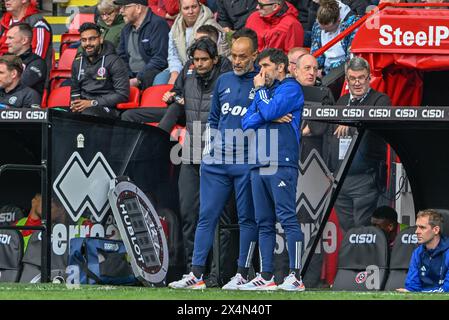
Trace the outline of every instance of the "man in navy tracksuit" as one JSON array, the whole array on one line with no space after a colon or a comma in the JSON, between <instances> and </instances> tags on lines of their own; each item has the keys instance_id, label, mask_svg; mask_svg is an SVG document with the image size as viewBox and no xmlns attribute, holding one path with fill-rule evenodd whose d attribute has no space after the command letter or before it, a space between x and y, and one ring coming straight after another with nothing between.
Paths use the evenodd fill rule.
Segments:
<instances>
[{"instance_id":1,"label":"man in navy tracksuit","mask_svg":"<svg viewBox=\"0 0 449 320\"><path fill-rule=\"evenodd\" d=\"M214 239L214 233L221 213L234 188L235 193L240 231L240 245L237 274L222 289L236 290L238 285L246 283L251 260L257 238L257 228L252 200L250 177L250 166L248 162L247 139L240 139L243 133L241 120L254 98L253 78L258 74L254 69L254 62L257 56L257 35L252 40L248 37L242 37L234 41L232 48L232 56L233 72L226 73L219 77L214 90L206 135L206 144L203 154L200 172L200 208L199 219L195 235L194 247L191 272L180 280L168 284L173 288L200 289L206 288L202 276L205 270L206 260Z\"/></svg>"},{"instance_id":2,"label":"man in navy tracksuit","mask_svg":"<svg viewBox=\"0 0 449 320\"><path fill-rule=\"evenodd\" d=\"M244 129L257 129L251 142L257 144L257 161L255 166L251 171L251 182L256 218L259 230L259 244L261 260L261 274L247 284L237 287L242 290L272 290L281 289L291 291L305 291L300 275L302 246L304 238L296 215L296 190L297 186L300 138L300 125L304 99L300 84L293 78L287 77L288 58L283 52L277 49L266 49L259 56L259 64L262 70L254 79L254 84L257 89L255 99L244 117L242 124ZM285 278L283 283L277 287L274 281L273 270L273 253L276 241L275 224L278 218L286 234L290 269L290 274Z\"/></svg>"},{"instance_id":3,"label":"man in navy tracksuit","mask_svg":"<svg viewBox=\"0 0 449 320\"><path fill-rule=\"evenodd\" d=\"M411 259L407 276L405 282L405 288L398 289L398 291L429 292L449 292L449 240L441 236L443 224L443 218L441 214L435 210L430 209L418 211L416 223L416 233L420 246L414 250Z\"/></svg>"}]
</instances>

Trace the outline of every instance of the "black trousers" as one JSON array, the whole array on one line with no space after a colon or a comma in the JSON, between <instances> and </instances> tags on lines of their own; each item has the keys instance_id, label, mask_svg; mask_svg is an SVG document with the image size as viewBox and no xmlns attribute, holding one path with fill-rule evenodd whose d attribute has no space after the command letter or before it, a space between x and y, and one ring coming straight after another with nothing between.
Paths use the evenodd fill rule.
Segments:
<instances>
[{"instance_id":1,"label":"black trousers","mask_svg":"<svg viewBox=\"0 0 449 320\"><path fill-rule=\"evenodd\" d=\"M185 253L186 266L186 270L190 270L193 252L195 231L199 215L199 187L200 183L199 170L199 165L191 164L182 164L179 175L178 183L181 220Z\"/></svg>"},{"instance_id":2,"label":"black trousers","mask_svg":"<svg viewBox=\"0 0 449 320\"><path fill-rule=\"evenodd\" d=\"M162 108L151 107L147 108L140 108L127 110L121 114L121 119L127 121L141 123L156 122L160 122L167 110L167 108Z\"/></svg>"},{"instance_id":3,"label":"black trousers","mask_svg":"<svg viewBox=\"0 0 449 320\"><path fill-rule=\"evenodd\" d=\"M90 107L81 112L81 114L108 118L115 118L119 117L119 112L117 109L113 108L96 106L94 107Z\"/></svg>"},{"instance_id":4,"label":"black trousers","mask_svg":"<svg viewBox=\"0 0 449 320\"><path fill-rule=\"evenodd\" d=\"M151 107L134 109L128 110L122 113L121 119L126 121L142 123L153 122L159 122L158 127L169 133L170 133L174 125L178 123L185 126L185 116L184 107L176 103L171 103L167 108Z\"/></svg>"}]
</instances>

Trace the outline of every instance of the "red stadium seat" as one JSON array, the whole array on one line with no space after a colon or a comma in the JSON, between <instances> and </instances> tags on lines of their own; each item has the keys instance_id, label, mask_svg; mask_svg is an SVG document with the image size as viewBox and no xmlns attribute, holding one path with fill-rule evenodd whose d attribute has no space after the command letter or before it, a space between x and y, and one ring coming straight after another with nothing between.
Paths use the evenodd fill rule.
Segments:
<instances>
[{"instance_id":1,"label":"red stadium seat","mask_svg":"<svg viewBox=\"0 0 449 320\"><path fill-rule=\"evenodd\" d=\"M62 55L65 50L65 49L69 48L70 45L80 40L80 34L78 33L65 33L61 35L60 48L60 54Z\"/></svg>"},{"instance_id":2,"label":"red stadium seat","mask_svg":"<svg viewBox=\"0 0 449 320\"><path fill-rule=\"evenodd\" d=\"M62 70L71 70L72 68L72 64L74 60L77 53L77 49L75 48L68 48L64 50L64 51L61 55L59 60L57 64L57 68L55 69Z\"/></svg>"},{"instance_id":3,"label":"red stadium seat","mask_svg":"<svg viewBox=\"0 0 449 320\"><path fill-rule=\"evenodd\" d=\"M60 70L56 69L50 71L49 79L49 83L50 91L54 90L56 88L60 87L63 82L71 78L71 70Z\"/></svg>"},{"instance_id":4,"label":"red stadium seat","mask_svg":"<svg viewBox=\"0 0 449 320\"><path fill-rule=\"evenodd\" d=\"M60 87L53 90L50 94L47 101L47 108L60 107L70 107L71 87L67 86L63 86L65 87Z\"/></svg>"},{"instance_id":5,"label":"red stadium seat","mask_svg":"<svg viewBox=\"0 0 449 320\"><path fill-rule=\"evenodd\" d=\"M128 102L117 104L117 109L129 109L138 108L139 106L140 92L138 88L133 86L131 87L130 88L130 94Z\"/></svg>"},{"instance_id":6,"label":"red stadium seat","mask_svg":"<svg viewBox=\"0 0 449 320\"><path fill-rule=\"evenodd\" d=\"M165 84L161 85L157 85L146 88L142 94L140 105L142 107L167 107L167 105L162 99L162 98L165 93L173 88L173 84Z\"/></svg>"},{"instance_id":7,"label":"red stadium seat","mask_svg":"<svg viewBox=\"0 0 449 320\"><path fill-rule=\"evenodd\" d=\"M56 57L55 59L56 53L56 52L54 48L52 48L51 64L51 67L52 69L55 68L56 62Z\"/></svg>"},{"instance_id":8,"label":"red stadium seat","mask_svg":"<svg viewBox=\"0 0 449 320\"><path fill-rule=\"evenodd\" d=\"M41 101L41 108L47 108L47 102L48 94L48 90L46 89L44 89Z\"/></svg>"},{"instance_id":9,"label":"red stadium seat","mask_svg":"<svg viewBox=\"0 0 449 320\"><path fill-rule=\"evenodd\" d=\"M75 15L69 26L68 31L70 33L77 33L79 32L79 28L82 24L86 22L90 22L95 23L94 18L94 14L88 13L79 13Z\"/></svg>"}]
</instances>

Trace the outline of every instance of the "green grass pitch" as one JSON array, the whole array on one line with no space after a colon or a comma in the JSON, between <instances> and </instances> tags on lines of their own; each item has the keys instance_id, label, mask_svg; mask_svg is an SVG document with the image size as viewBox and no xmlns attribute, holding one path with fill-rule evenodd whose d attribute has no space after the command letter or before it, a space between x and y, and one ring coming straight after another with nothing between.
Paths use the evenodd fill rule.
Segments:
<instances>
[{"instance_id":1,"label":"green grass pitch","mask_svg":"<svg viewBox=\"0 0 449 320\"><path fill-rule=\"evenodd\" d=\"M68 288L63 284L5 284L0 284L0 300L449 300L449 294L435 293L431 294L417 293L373 292L342 292L310 290L301 293L277 291L273 292L258 292L226 291L214 288L203 290L177 290L165 288L158 288L81 285L78 289L72 288Z\"/></svg>"}]
</instances>

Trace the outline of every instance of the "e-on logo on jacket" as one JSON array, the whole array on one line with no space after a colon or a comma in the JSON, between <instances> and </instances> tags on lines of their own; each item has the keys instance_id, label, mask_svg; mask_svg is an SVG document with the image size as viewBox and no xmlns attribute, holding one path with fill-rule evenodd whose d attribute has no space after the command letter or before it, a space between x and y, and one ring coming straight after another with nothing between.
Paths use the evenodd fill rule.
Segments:
<instances>
[{"instance_id":1,"label":"e-on logo on jacket","mask_svg":"<svg viewBox=\"0 0 449 320\"><path fill-rule=\"evenodd\" d=\"M229 103L227 102L221 106L221 111L223 115L227 115L229 112L231 115L238 116L242 116L247 113L247 109L246 107L238 106L238 105L231 107Z\"/></svg>"}]
</instances>

